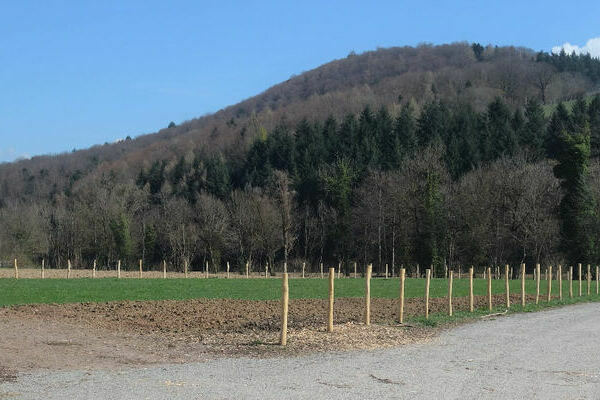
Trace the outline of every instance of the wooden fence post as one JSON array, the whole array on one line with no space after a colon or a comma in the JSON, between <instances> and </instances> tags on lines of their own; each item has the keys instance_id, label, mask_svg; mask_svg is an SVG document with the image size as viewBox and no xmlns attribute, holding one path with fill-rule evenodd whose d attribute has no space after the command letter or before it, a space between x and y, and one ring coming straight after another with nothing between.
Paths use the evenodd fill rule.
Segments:
<instances>
[{"instance_id":1,"label":"wooden fence post","mask_svg":"<svg viewBox=\"0 0 600 400\"><path fill-rule=\"evenodd\" d=\"M572 298L573 296L573 286L572 282L573 278L573 268L571 265L569 268L569 297Z\"/></svg>"},{"instance_id":2,"label":"wooden fence post","mask_svg":"<svg viewBox=\"0 0 600 400\"><path fill-rule=\"evenodd\" d=\"M403 323L404 305L405 279L405 269L401 267L400 272L400 285L399 302L398 319L400 324L401 324Z\"/></svg>"},{"instance_id":3,"label":"wooden fence post","mask_svg":"<svg viewBox=\"0 0 600 400\"><path fill-rule=\"evenodd\" d=\"M139 259L139 276L140 280L142 277L143 271L142 273L143 269L143 265L142 267L143 264L142 259Z\"/></svg>"},{"instance_id":4,"label":"wooden fence post","mask_svg":"<svg viewBox=\"0 0 600 400\"><path fill-rule=\"evenodd\" d=\"M117 267L117 278L120 279L121 277L121 260L118 260Z\"/></svg>"},{"instance_id":5,"label":"wooden fence post","mask_svg":"<svg viewBox=\"0 0 600 400\"><path fill-rule=\"evenodd\" d=\"M474 269L472 265L469 269L469 308L470 312L474 312L474 304L473 285L473 279Z\"/></svg>"},{"instance_id":6,"label":"wooden fence post","mask_svg":"<svg viewBox=\"0 0 600 400\"><path fill-rule=\"evenodd\" d=\"M14 267L15 279L19 279L18 268L18 262L16 258L14 260Z\"/></svg>"},{"instance_id":7,"label":"wooden fence post","mask_svg":"<svg viewBox=\"0 0 600 400\"><path fill-rule=\"evenodd\" d=\"M265 279L269 278L268 277L268 261L265 265Z\"/></svg>"},{"instance_id":8,"label":"wooden fence post","mask_svg":"<svg viewBox=\"0 0 600 400\"><path fill-rule=\"evenodd\" d=\"M71 278L71 262L69 258L68 260L67 277L67 279Z\"/></svg>"},{"instance_id":9,"label":"wooden fence post","mask_svg":"<svg viewBox=\"0 0 600 400\"><path fill-rule=\"evenodd\" d=\"M522 307L525 307L526 303L525 280L526 270L526 266L523 262L521 265L521 303Z\"/></svg>"},{"instance_id":10,"label":"wooden fence post","mask_svg":"<svg viewBox=\"0 0 600 400\"><path fill-rule=\"evenodd\" d=\"M587 295L589 296L591 293L591 267L589 263L587 266Z\"/></svg>"},{"instance_id":11,"label":"wooden fence post","mask_svg":"<svg viewBox=\"0 0 600 400\"><path fill-rule=\"evenodd\" d=\"M418 263L416 266L416 277L419 278L420 278L420 267Z\"/></svg>"},{"instance_id":12,"label":"wooden fence post","mask_svg":"<svg viewBox=\"0 0 600 400\"><path fill-rule=\"evenodd\" d=\"M167 273L166 260L163 260L163 279L166 279L167 277Z\"/></svg>"},{"instance_id":13,"label":"wooden fence post","mask_svg":"<svg viewBox=\"0 0 600 400\"><path fill-rule=\"evenodd\" d=\"M323 270L323 263L320 263L320 267L321 279L325 278L324 277Z\"/></svg>"},{"instance_id":14,"label":"wooden fence post","mask_svg":"<svg viewBox=\"0 0 600 400\"><path fill-rule=\"evenodd\" d=\"M227 268L226 273L227 271L227 275L226 276L228 280L230 277L230 265L229 261L227 261L226 268ZM284 273L287 273L287 270L286 272L284 267ZM285 264L284 262L284 266L285 268Z\"/></svg>"},{"instance_id":15,"label":"wooden fence post","mask_svg":"<svg viewBox=\"0 0 600 400\"><path fill-rule=\"evenodd\" d=\"M506 308L510 308L510 295L509 276L509 272L510 272L509 268L510 268L508 264L505 267L505 282L506 302Z\"/></svg>"},{"instance_id":16,"label":"wooden fence post","mask_svg":"<svg viewBox=\"0 0 600 400\"><path fill-rule=\"evenodd\" d=\"M385 279L388 279L388 265L386 262L385 267Z\"/></svg>"},{"instance_id":17,"label":"wooden fence post","mask_svg":"<svg viewBox=\"0 0 600 400\"><path fill-rule=\"evenodd\" d=\"M448 273L448 315L452 317L453 312L452 301L453 278L453 272L451 269Z\"/></svg>"},{"instance_id":18,"label":"wooden fence post","mask_svg":"<svg viewBox=\"0 0 600 400\"><path fill-rule=\"evenodd\" d=\"M245 265L246 274L246 278L249 278L249 261L247 261Z\"/></svg>"},{"instance_id":19,"label":"wooden fence post","mask_svg":"<svg viewBox=\"0 0 600 400\"><path fill-rule=\"evenodd\" d=\"M332 332L333 330L334 303L334 284L335 272L335 268L329 268L329 301L328 324L328 329L327 327L328 332Z\"/></svg>"},{"instance_id":20,"label":"wooden fence post","mask_svg":"<svg viewBox=\"0 0 600 400\"><path fill-rule=\"evenodd\" d=\"M552 283L552 266L549 266L548 269L548 280L547 285L548 283L547 297L547 301L549 302L551 301Z\"/></svg>"},{"instance_id":21,"label":"wooden fence post","mask_svg":"<svg viewBox=\"0 0 600 400\"><path fill-rule=\"evenodd\" d=\"M94 259L93 263L92 278L96 278L96 273L97 261L98 260Z\"/></svg>"},{"instance_id":22,"label":"wooden fence post","mask_svg":"<svg viewBox=\"0 0 600 400\"><path fill-rule=\"evenodd\" d=\"M205 264L205 275L207 279L209 276L209 264L208 259Z\"/></svg>"},{"instance_id":23,"label":"wooden fence post","mask_svg":"<svg viewBox=\"0 0 600 400\"><path fill-rule=\"evenodd\" d=\"M558 284L559 296L559 300L562 300L563 296L562 285L562 265L559 265L558 267L557 276Z\"/></svg>"},{"instance_id":24,"label":"wooden fence post","mask_svg":"<svg viewBox=\"0 0 600 400\"><path fill-rule=\"evenodd\" d=\"M354 262L354 277L356 280L357 276L357 262Z\"/></svg>"},{"instance_id":25,"label":"wooden fence post","mask_svg":"<svg viewBox=\"0 0 600 400\"><path fill-rule=\"evenodd\" d=\"M305 264L307 263L303 262L302 267L302 278L305 278Z\"/></svg>"},{"instance_id":26,"label":"wooden fence post","mask_svg":"<svg viewBox=\"0 0 600 400\"><path fill-rule=\"evenodd\" d=\"M539 304L540 286L540 263L536 264L536 300L535 304Z\"/></svg>"},{"instance_id":27,"label":"wooden fence post","mask_svg":"<svg viewBox=\"0 0 600 400\"><path fill-rule=\"evenodd\" d=\"M338 279L340 279L341 275L341 268L342 264L340 261L338 264Z\"/></svg>"},{"instance_id":28,"label":"wooden fence post","mask_svg":"<svg viewBox=\"0 0 600 400\"><path fill-rule=\"evenodd\" d=\"M491 269L489 266L487 269L487 288L488 302L488 306L490 312L492 309L492 278Z\"/></svg>"},{"instance_id":29,"label":"wooden fence post","mask_svg":"<svg viewBox=\"0 0 600 400\"><path fill-rule=\"evenodd\" d=\"M370 324L370 283L372 271L372 264L369 264L367 267L365 279L365 325L369 326Z\"/></svg>"},{"instance_id":30,"label":"wooden fence post","mask_svg":"<svg viewBox=\"0 0 600 400\"><path fill-rule=\"evenodd\" d=\"M582 296L582 264L580 263L578 263L578 271L579 277L578 275L579 287L579 296Z\"/></svg>"},{"instance_id":31,"label":"wooden fence post","mask_svg":"<svg viewBox=\"0 0 600 400\"><path fill-rule=\"evenodd\" d=\"M282 279L282 324L281 329L280 342L281 346L286 346L287 342L287 333L288 311L289 294L288 279L288 274L284 272Z\"/></svg>"},{"instance_id":32,"label":"wooden fence post","mask_svg":"<svg viewBox=\"0 0 600 400\"><path fill-rule=\"evenodd\" d=\"M429 317L429 297L430 285L431 273L431 269L426 269L426 276L425 297L425 318L428 319Z\"/></svg>"},{"instance_id":33,"label":"wooden fence post","mask_svg":"<svg viewBox=\"0 0 600 400\"><path fill-rule=\"evenodd\" d=\"M45 277L45 259L42 259L41 268L41 279L44 279Z\"/></svg>"}]
</instances>

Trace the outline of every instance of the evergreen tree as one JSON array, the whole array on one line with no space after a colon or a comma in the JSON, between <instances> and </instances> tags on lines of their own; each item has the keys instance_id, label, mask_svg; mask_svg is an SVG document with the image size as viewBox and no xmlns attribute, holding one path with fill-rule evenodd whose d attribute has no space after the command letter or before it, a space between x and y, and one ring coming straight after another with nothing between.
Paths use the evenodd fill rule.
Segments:
<instances>
[{"instance_id":1,"label":"evergreen tree","mask_svg":"<svg viewBox=\"0 0 600 400\"><path fill-rule=\"evenodd\" d=\"M398 142L400 157L403 158L411 155L415 152L417 147L416 124L413 108L410 103L406 103L402 108L400 113L396 119L394 126L394 132Z\"/></svg>"},{"instance_id":2,"label":"evergreen tree","mask_svg":"<svg viewBox=\"0 0 600 400\"><path fill-rule=\"evenodd\" d=\"M376 122L377 130L379 153L379 168L384 171L396 169L399 167L401 154L400 153L398 137L393 126L393 121L386 108L382 107L378 113Z\"/></svg>"},{"instance_id":3,"label":"evergreen tree","mask_svg":"<svg viewBox=\"0 0 600 400\"><path fill-rule=\"evenodd\" d=\"M600 95L596 95L592 100L588 108L591 142L591 157L600 157Z\"/></svg>"},{"instance_id":4,"label":"evergreen tree","mask_svg":"<svg viewBox=\"0 0 600 400\"><path fill-rule=\"evenodd\" d=\"M543 157L544 149L544 135L545 119L543 109L537 99L533 98L526 103L525 110L525 116L526 120L524 128L520 137L520 142L521 146L525 147L528 151L535 159L539 159Z\"/></svg>"},{"instance_id":5,"label":"evergreen tree","mask_svg":"<svg viewBox=\"0 0 600 400\"><path fill-rule=\"evenodd\" d=\"M544 145L547 157L552 158L556 158L560 151L562 131L571 131L572 126L570 114L562 102L557 105L557 106L549 122L544 142Z\"/></svg>"},{"instance_id":6,"label":"evergreen tree","mask_svg":"<svg viewBox=\"0 0 600 400\"><path fill-rule=\"evenodd\" d=\"M590 150L590 138L588 129L584 128L584 132L572 134L562 131L558 138L559 150L557 157L558 163L554 168L554 175L561 180L561 186L564 192L564 196L560 204L561 230L561 246L568 258L569 262L592 262L597 249L597 239L593 229L596 225L595 203L588 186L587 179Z\"/></svg>"},{"instance_id":7,"label":"evergreen tree","mask_svg":"<svg viewBox=\"0 0 600 400\"><path fill-rule=\"evenodd\" d=\"M497 97L493 102L489 104L487 114L487 126L492 146L490 155L492 160L504 155L513 155L517 147L517 139L514 131L511 125L511 112L501 98Z\"/></svg>"}]
</instances>

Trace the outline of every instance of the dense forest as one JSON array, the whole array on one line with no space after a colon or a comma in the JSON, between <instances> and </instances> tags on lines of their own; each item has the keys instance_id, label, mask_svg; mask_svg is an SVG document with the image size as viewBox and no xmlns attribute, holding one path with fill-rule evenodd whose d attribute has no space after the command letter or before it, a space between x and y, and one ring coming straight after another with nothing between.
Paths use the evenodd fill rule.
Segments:
<instances>
[{"instance_id":1,"label":"dense forest","mask_svg":"<svg viewBox=\"0 0 600 400\"><path fill-rule=\"evenodd\" d=\"M269 262L277 272L285 261L291 268L305 262L310 266L373 262L376 271L389 266L449 266L551 263L597 263L600 258L600 95L592 95L600 80L600 61L585 55L536 53L531 50L462 44L385 49L347 57L290 79L258 96L209 116L170 127L156 134L58 156L45 156L0 166L0 259L18 257L32 264L44 259L50 266L64 266L68 258L76 265L88 266L96 259L103 267L111 267L120 259L133 266L140 257L148 266L166 260L179 269L185 262L198 269L207 261L215 269L228 261L237 269L249 261L254 267Z\"/></svg>"}]
</instances>

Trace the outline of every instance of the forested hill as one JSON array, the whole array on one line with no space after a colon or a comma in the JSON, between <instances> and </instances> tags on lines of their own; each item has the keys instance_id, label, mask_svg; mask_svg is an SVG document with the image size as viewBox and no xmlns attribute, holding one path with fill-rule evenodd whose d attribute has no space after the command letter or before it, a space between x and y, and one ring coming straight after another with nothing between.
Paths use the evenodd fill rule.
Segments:
<instances>
[{"instance_id":1,"label":"forested hill","mask_svg":"<svg viewBox=\"0 0 600 400\"><path fill-rule=\"evenodd\" d=\"M229 259L237 266L248 260L257 263L375 261L377 269L383 264L429 265L578 260L592 263L600 254L596 238L600 236L597 157L600 152L600 97L592 96L600 80L600 61L587 56L537 53L527 49L460 44L382 49L337 60L283 82L250 99L210 115L137 138L62 155L37 157L0 167L0 258L18 256L34 262L44 258L53 266L70 259L82 264L97 259L108 266L118 259L130 261L140 258L151 264L166 259L176 265L210 262L214 267ZM544 104L554 106L550 119L545 116ZM572 99L569 109L560 103Z\"/></svg>"},{"instance_id":2,"label":"forested hill","mask_svg":"<svg viewBox=\"0 0 600 400\"><path fill-rule=\"evenodd\" d=\"M542 103L550 104L574 98L595 88L600 79L598 63L586 57L552 56L522 48L459 44L380 49L334 61L294 77L254 97L213 114L147 135L64 154L40 156L10 164L0 164L0 199L43 198L70 190L75 183L90 175L95 179L101 174L115 173L122 182L135 177L141 167L148 167L156 160L173 162L182 155L189 159L198 153L209 155L216 151L237 152L246 150L256 137L282 124L292 127L303 118L313 121L324 121L329 115L339 119L349 113L358 113L368 104L374 111L384 104L392 115L398 115L404 103L411 103L416 114L427 103L438 100L471 105L475 111L484 111L488 104L499 95L510 107L523 106L527 98L539 98Z\"/></svg>"}]
</instances>

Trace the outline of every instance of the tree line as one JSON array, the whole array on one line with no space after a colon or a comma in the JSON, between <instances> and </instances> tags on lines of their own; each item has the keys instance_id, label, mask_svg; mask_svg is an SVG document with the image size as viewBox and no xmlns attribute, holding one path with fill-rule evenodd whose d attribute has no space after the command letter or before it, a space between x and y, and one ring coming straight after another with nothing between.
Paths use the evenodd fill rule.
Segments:
<instances>
[{"instance_id":1,"label":"tree line","mask_svg":"<svg viewBox=\"0 0 600 400\"><path fill-rule=\"evenodd\" d=\"M185 261L193 268L202 268L207 261L214 270L229 262L241 271L247 261L255 268L267 262L279 269L285 261L292 267L305 261L309 266L373 262L376 271L391 266L434 266L440 272L443 266L476 265L595 262L600 258L599 233L600 169L597 160L600 150L600 96L590 99L580 98L570 106L560 103L547 119L541 102L532 98L522 107L512 107L498 96L482 113L465 103L433 100L419 108L411 101L403 101L398 110L365 107L358 113L293 124L282 122L269 132L263 128L247 149L231 146L221 152L195 151L182 157L157 160L139 171L135 179L120 180L113 171L104 171L99 177L54 193L50 198L33 201L10 200L0 210L0 254L5 258L18 257L36 264L44 258L48 266L64 266L68 258L76 265L91 265L94 260L108 268L120 260L133 267L139 258L147 265L158 264L164 259L181 269Z\"/></svg>"}]
</instances>

